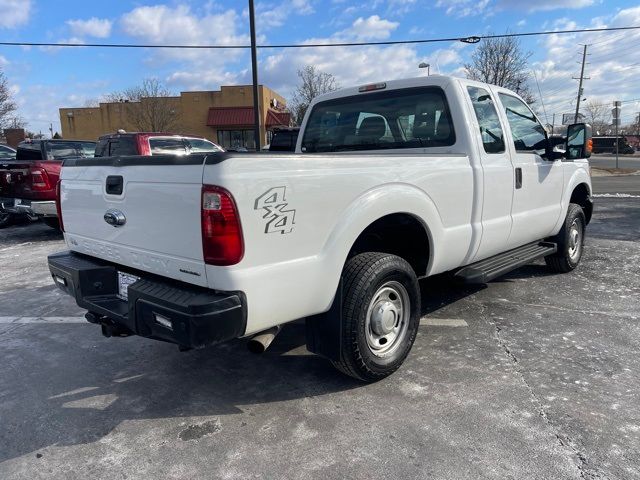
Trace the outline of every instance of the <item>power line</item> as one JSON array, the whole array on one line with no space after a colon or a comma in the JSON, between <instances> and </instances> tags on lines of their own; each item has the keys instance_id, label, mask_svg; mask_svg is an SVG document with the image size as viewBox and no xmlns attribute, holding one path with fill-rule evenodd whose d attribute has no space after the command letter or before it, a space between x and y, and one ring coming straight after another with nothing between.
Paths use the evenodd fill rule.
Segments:
<instances>
[{"instance_id":1,"label":"power line","mask_svg":"<svg viewBox=\"0 0 640 480\"><path fill-rule=\"evenodd\" d=\"M640 26L630 26L626 27L616 27L547 31L542 31L506 34L426 39L371 42L347 42L327 43L256 45L261 49L270 49L336 47L369 46L379 46L405 44L421 44L443 42L452 42L459 41L465 43L477 43L484 39L536 36L564 34L634 30L639 30ZM251 45L183 45L139 44L89 43L67 42L56 43L46 42L0 42L0 46L54 47L124 48L171 49L250 49Z\"/></svg>"}]
</instances>

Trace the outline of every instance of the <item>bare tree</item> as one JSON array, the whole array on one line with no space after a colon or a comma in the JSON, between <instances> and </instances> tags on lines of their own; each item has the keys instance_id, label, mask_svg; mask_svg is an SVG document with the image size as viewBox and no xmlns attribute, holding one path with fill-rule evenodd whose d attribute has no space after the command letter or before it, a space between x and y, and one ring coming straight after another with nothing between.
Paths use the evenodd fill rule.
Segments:
<instances>
[{"instance_id":1,"label":"bare tree","mask_svg":"<svg viewBox=\"0 0 640 480\"><path fill-rule=\"evenodd\" d=\"M584 104L583 113L585 116L587 123L591 124L594 133L602 134L607 132L610 128L611 116L610 106L598 101L590 101Z\"/></svg>"},{"instance_id":2,"label":"bare tree","mask_svg":"<svg viewBox=\"0 0 640 480\"><path fill-rule=\"evenodd\" d=\"M105 95L102 100L108 103L115 103L120 102L126 104L126 112L129 122L140 131L160 132L173 130L179 122L180 117L179 104L175 99L171 91L167 88L157 79L149 78L143 80L141 85L129 88L122 91Z\"/></svg>"},{"instance_id":3,"label":"bare tree","mask_svg":"<svg viewBox=\"0 0 640 480\"><path fill-rule=\"evenodd\" d=\"M0 129L5 128L10 124L12 119L18 117L13 117L11 114L17 110L17 106L13 100L6 77L2 71L0 71Z\"/></svg>"},{"instance_id":4,"label":"bare tree","mask_svg":"<svg viewBox=\"0 0 640 480\"><path fill-rule=\"evenodd\" d=\"M503 38L491 38L482 40L471 56L471 62L464 65L467 77L471 79L508 88L516 92L529 103L534 103L536 99L528 83L530 75L528 71L528 60L533 53L522 50L519 39L515 37L505 37Z\"/></svg>"},{"instance_id":5,"label":"bare tree","mask_svg":"<svg viewBox=\"0 0 640 480\"><path fill-rule=\"evenodd\" d=\"M335 78L332 74L320 71L311 65L307 65L302 69L297 71L300 82L293 95L290 108L292 112L295 124L300 125L303 119L309 105L314 98L322 94L336 90L339 88Z\"/></svg>"}]
</instances>

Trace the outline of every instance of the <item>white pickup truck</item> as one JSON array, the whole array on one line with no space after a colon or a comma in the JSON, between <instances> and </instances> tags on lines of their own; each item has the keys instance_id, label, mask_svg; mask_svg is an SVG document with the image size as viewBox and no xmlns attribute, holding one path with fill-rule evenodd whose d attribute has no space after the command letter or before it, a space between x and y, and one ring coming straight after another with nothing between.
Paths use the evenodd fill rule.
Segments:
<instances>
[{"instance_id":1,"label":"white pickup truck","mask_svg":"<svg viewBox=\"0 0 640 480\"><path fill-rule=\"evenodd\" d=\"M88 311L87 320L101 325L105 336L137 335L177 343L181 349L197 348L240 337L272 338L281 324L306 318L308 350L329 358L341 371L365 381L375 381L392 373L403 363L413 344L421 315L419 279L447 271L468 282L485 282L542 256L553 271L568 272L578 266L583 250L584 232L592 213L589 158L591 145L590 126L583 124L569 126L566 138L551 140L536 116L517 94L503 88L448 76L430 76L343 89L317 98L308 109L294 153L276 154L215 153L207 155L88 158L65 161L58 190L59 216L69 251L48 257L54 282Z\"/></svg>"}]
</instances>

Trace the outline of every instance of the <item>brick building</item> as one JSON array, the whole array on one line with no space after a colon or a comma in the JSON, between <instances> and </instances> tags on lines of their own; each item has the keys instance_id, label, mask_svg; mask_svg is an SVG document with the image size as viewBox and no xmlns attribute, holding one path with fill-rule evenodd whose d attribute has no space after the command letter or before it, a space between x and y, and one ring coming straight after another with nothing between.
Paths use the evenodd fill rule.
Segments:
<instances>
[{"instance_id":1,"label":"brick building","mask_svg":"<svg viewBox=\"0 0 640 480\"><path fill-rule=\"evenodd\" d=\"M157 98L143 98L139 104L144 108L146 103L159 102L166 104L162 107L176 118L172 132L196 135L212 140L226 148L237 147L255 148L253 125L253 99L252 86L248 85L223 86L217 91L180 92L180 96ZM138 130L130 118L130 109L138 105L125 102L102 103L97 107L75 108L60 108L60 119L63 138L86 140L96 140L99 136L119 130L134 131ZM286 102L284 98L269 88L259 85L259 108L261 116L261 127L262 145L269 143L271 132L276 126L289 126L292 117L286 110Z\"/></svg>"}]
</instances>

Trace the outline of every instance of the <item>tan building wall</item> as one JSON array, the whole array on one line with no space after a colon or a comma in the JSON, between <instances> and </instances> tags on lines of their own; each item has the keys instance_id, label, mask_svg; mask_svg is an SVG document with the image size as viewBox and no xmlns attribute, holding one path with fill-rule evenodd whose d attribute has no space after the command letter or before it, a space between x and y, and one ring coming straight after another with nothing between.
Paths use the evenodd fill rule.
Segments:
<instances>
[{"instance_id":1,"label":"tan building wall","mask_svg":"<svg viewBox=\"0 0 640 480\"><path fill-rule=\"evenodd\" d=\"M175 133L195 135L218 142L217 132L214 128L207 126L209 107L253 107L253 101L252 85L241 85L239 86L222 86L220 91L204 91L182 92L179 97L169 97L163 100L171 103L176 113L176 126L171 130ZM120 129L128 131L138 131L128 116L129 106L125 103L100 103L99 107L77 108L60 108L60 120L62 128L62 137L68 139L95 140L102 135L115 132ZM284 98L267 87L259 85L259 103L262 121L261 135L263 146L266 142L266 113L273 104L274 98L279 106L285 106L286 102ZM143 99L142 101L155 101L155 99Z\"/></svg>"}]
</instances>

